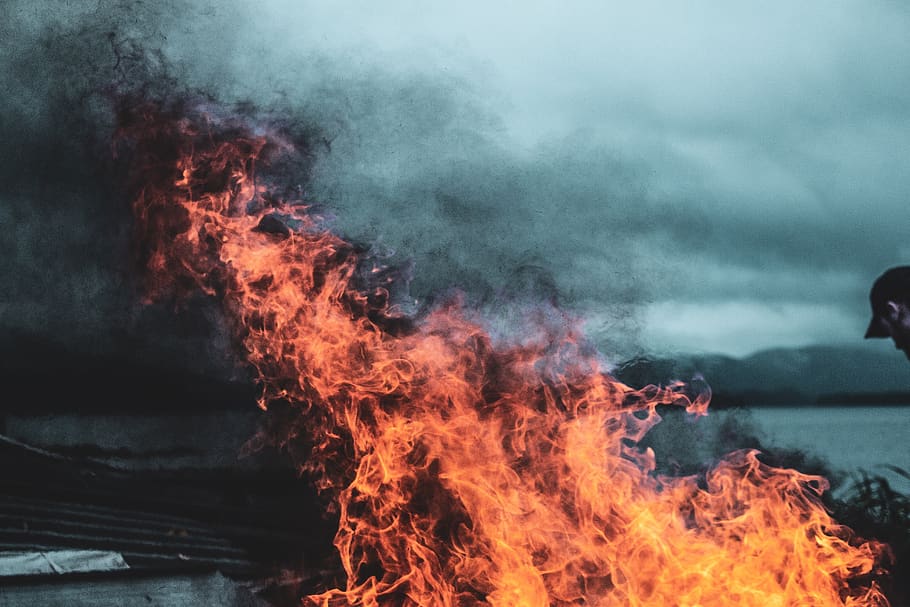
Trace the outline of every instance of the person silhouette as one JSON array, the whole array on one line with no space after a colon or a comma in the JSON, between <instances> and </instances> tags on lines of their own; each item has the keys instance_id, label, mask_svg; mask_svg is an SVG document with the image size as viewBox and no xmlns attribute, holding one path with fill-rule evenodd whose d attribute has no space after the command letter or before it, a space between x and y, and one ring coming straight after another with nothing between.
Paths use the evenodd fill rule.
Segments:
<instances>
[{"instance_id":1,"label":"person silhouette","mask_svg":"<svg viewBox=\"0 0 910 607\"><path fill-rule=\"evenodd\" d=\"M897 266L887 270L876 279L870 291L870 302L872 310L872 317L864 338L892 338L896 349L902 350L910 361L910 266Z\"/></svg>"}]
</instances>

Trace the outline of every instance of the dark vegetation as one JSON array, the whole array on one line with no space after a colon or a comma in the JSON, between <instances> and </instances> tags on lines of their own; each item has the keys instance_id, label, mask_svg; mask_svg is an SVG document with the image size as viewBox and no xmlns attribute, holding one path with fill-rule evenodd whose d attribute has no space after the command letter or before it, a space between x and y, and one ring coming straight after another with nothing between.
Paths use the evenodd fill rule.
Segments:
<instances>
[{"instance_id":1,"label":"dark vegetation","mask_svg":"<svg viewBox=\"0 0 910 607\"><path fill-rule=\"evenodd\" d=\"M841 498L828 498L828 506L837 520L853 529L859 536L878 539L889 544L893 553L893 563L890 576L882 581L885 592L894 607L910 606L910 495L896 491L884 476L865 474L851 481L847 494ZM892 467L893 471L910 479L910 473L902 469Z\"/></svg>"}]
</instances>

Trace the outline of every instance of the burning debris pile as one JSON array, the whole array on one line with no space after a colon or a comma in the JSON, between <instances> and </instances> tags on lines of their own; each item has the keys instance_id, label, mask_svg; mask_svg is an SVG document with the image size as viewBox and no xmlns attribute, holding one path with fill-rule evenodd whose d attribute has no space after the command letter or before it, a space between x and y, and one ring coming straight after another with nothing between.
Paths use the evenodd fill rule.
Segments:
<instances>
[{"instance_id":1,"label":"burning debris pile","mask_svg":"<svg viewBox=\"0 0 910 607\"><path fill-rule=\"evenodd\" d=\"M827 488L825 479L763 464L755 451L733 452L703 477L671 477L656 473L653 453L636 445L659 420L657 405L677 405L698 416L706 412L709 397L680 386L635 390L613 379L568 314L541 311L522 335L493 337L484 320L456 297L415 314L404 312L396 290L400 272L329 231L313 206L279 191L266 175L269 165L296 153L279 132L198 108L178 111L139 103L123 111L118 145L132 158L136 239L151 298L182 296L198 291L220 299L241 356L257 371L263 409L280 405L294 415L259 439L287 448L335 506L341 521L334 541L347 577L346 586L306 598L313 605L682 606L887 605L875 581L888 549L879 543L861 540L829 517L818 496Z\"/></svg>"}]
</instances>

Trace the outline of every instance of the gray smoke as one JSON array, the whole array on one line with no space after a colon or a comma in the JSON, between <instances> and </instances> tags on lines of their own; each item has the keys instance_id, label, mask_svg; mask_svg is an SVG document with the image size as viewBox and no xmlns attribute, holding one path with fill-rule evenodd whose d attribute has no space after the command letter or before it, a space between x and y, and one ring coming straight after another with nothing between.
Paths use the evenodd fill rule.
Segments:
<instances>
[{"instance_id":1,"label":"gray smoke","mask_svg":"<svg viewBox=\"0 0 910 607\"><path fill-rule=\"evenodd\" d=\"M463 289L476 302L494 308L503 301L545 300L567 306L596 303L632 336L628 310L646 293L634 278L630 245L636 231L650 225L652 211L644 191L646 171L582 134L547 143L532 152L516 151L491 104L461 75L365 62L359 55L327 55L308 51L305 44L289 48L256 39L255 29L226 36L239 23L256 23L244 7L174 1L165 3L123 2L71 7L25 2L7 4L2 62L3 102L2 201L0 326L102 351L123 349L155 356L179 356L194 366L224 366L224 340L214 309L203 302L177 313L165 307L140 305L129 257L130 209L117 177L121 167L109 147L115 123L108 94L115 89L137 95L192 95L218 106L282 120L319 133L311 147L312 173L298 176L306 195L335 212L334 228L347 237L372 244L394 263L414 260L412 295L425 301L450 288Z\"/></svg>"}]
</instances>

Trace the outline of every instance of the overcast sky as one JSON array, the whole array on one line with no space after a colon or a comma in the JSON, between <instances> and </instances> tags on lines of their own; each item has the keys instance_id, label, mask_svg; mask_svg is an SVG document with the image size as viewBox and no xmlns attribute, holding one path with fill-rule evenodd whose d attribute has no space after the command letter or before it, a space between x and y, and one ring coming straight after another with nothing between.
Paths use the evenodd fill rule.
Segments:
<instances>
[{"instance_id":1,"label":"overcast sky","mask_svg":"<svg viewBox=\"0 0 910 607\"><path fill-rule=\"evenodd\" d=\"M555 281L597 316L599 301L607 300L614 271L632 272L644 305L639 324L643 340L651 345L742 354L769 346L858 340L867 320L866 288L886 265L910 262L910 15L901 2L585 2L415 3L277 3L262 18L278 40L393 68L446 72L477 96L502 123L504 131L490 136L499 146L525 154L512 162L535 171L535 162L556 170L559 183L546 196L533 193L524 229L561 231L577 250L546 250L550 237L532 237L536 256L554 260Z\"/></svg>"},{"instance_id":2,"label":"overcast sky","mask_svg":"<svg viewBox=\"0 0 910 607\"><path fill-rule=\"evenodd\" d=\"M338 230L415 259L414 292L422 297L451 284L476 292L542 291L587 314L593 335L619 352L678 350L747 354L767 347L860 342L868 318L867 287L884 268L910 260L910 11L903 2L417 2L305 2L288 0L241 8L223 3L159 18L160 35L148 35L194 84L216 90L222 98L284 99L323 127L330 143L318 163L311 193L336 210ZM27 17L29 23L62 20L45 9ZM85 23L103 18L71 7Z\"/></svg>"}]
</instances>

